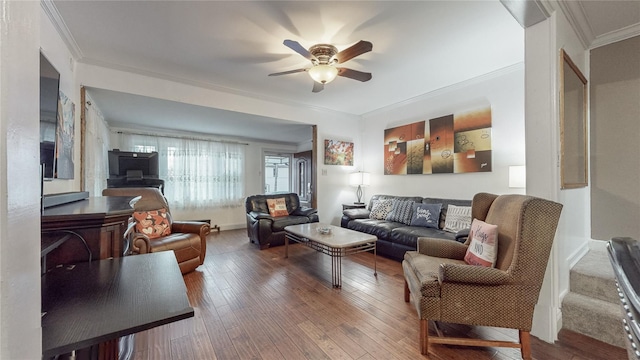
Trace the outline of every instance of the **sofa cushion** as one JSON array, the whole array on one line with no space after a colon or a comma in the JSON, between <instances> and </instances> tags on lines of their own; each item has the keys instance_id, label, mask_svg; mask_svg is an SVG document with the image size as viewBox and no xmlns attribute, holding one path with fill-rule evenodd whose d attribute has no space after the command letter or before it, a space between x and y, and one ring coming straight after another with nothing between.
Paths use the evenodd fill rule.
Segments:
<instances>
[{"instance_id":1,"label":"sofa cushion","mask_svg":"<svg viewBox=\"0 0 640 360\"><path fill-rule=\"evenodd\" d=\"M429 227L434 228L439 228L439 220L442 204L431 204L415 203L413 209L413 213L410 225L413 226Z\"/></svg>"},{"instance_id":2,"label":"sofa cushion","mask_svg":"<svg viewBox=\"0 0 640 360\"><path fill-rule=\"evenodd\" d=\"M455 234L438 229L413 226L400 226L391 230L390 239L395 243L402 244L411 247L415 249L417 245L417 237L431 237L455 240Z\"/></svg>"},{"instance_id":3,"label":"sofa cushion","mask_svg":"<svg viewBox=\"0 0 640 360\"><path fill-rule=\"evenodd\" d=\"M474 219L469 234L470 242L465 255L464 260L467 264L489 267L494 267L496 262L498 241L498 232L497 225L494 225L486 223L477 219Z\"/></svg>"},{"instance_id":4,"label":"sofa cushion","mask_svg":"<svg viewBox=\"0 0 640 360\"><path fill-rule=\"evenodd\" d=\"M146 211L137 211L132 214L136 222L136 231L145 235L150 239L155 239L172 234L171 233L171 226L168 218L166 209L162 208L162 209Z\"/></svg>"},{"instance_id":5,"label":"sofa cushion","mask_svg":"<svg viewBox=\"0 0 640 360\"><path fill-rule=\"evenodd\" d=\"M460 206L450 205L449 204L445 222L445 226L443 230L456 233L457 232L469 228L471 225L471 206Z\"/></svg>"},{"instance_id":6,"label":"sofa cushion","mask_svg":"<svg viewBox=\"0 0 640 360\"><path fill-rule=\"evenodd\" d=\"M273 232L277 232L284 231L285 226L294 225L309 223L309 217L305 216L297 216L289 215L291 216L279 217L275 217L271 226Z\"/></svg>"},{"instance_id":7,"label":"sofa cushion","mask_svg":"<svg viewBox=\"0 0 640 360\"><path fill-rule=\"evenodd\" d=\"M387 220L367 219L357 219L349 222L348 227L349 229L370 234L376 236L380 239L389 239L391 235L391 231L397 227L406 226L406 225L400 223L385 221Z\"/></svg>"},{"instance_id":8,"label":"sofa cushion","mask_svg":"<svg viewBox=\"0 0 640 360\"><path fill-rule=\"evenodd\" d=\"M284 197L281 198L269 199L266 200L268 207L270 215L274 217L288 216L289 214L288 210L287 209L286 202Z\"/></svg>"},{"instance_id":9,"label":"sofa cushion","mask_svg":"<svg viewBox=\"0 0 640 360\"><path fill-rule=\"evenodd\" d=\"M392 203L392 209L390 213L386 216L386 220L395 222L399 222L410 226L413 210L414 201L406 200L394 200Z\"/></svg>"},{"instance_id":10,"label":"sofa cushion","mask_svg":"<svg viewBox=\"0 0 640 360\"><path fill-rule=\"evenodd\" d=\"M378 200L373 203L369 217L372 219L381 220L385 220L388 214L391 212L393 204L393 199L387 199L385 200Z\"/></svg>"}]
</instances>

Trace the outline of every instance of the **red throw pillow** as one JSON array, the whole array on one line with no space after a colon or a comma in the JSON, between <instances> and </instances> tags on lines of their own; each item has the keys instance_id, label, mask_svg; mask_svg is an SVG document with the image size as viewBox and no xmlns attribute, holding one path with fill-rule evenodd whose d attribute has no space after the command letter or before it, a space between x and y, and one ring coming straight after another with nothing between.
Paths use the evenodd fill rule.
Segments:
<instances>
[{"instance_id":1,"label":"red throw pillow","mask_svg":"<svg viewBox=\"0 0 640 360\"><path fill-rule=\"evenodd\" d=\"M471 239L464 260L468 264L489 267L494 267L497 259L498 232L497 225L492 225L476 219L474 219L471 225L469 236Z\"/></svg>"},{"instance_id":2,"label":"red throw pillow","mask_svg":"<svg viewBox=\"0 0 640 360\"><path fill-rule=\"evenodd\" d=\"M275 199L267 199L267 203L269 210L270 216L275 217L288 216L289 214L286 206L286 202L284 198L277 198Z\"/></svg>"},{"instance_id":3,"label":"red throw pillow","mask_svg":"<svg viewBox=\"0 0 640 360\"><path fill-rule=\"evenodd\" d=\"M149 239L154 239L171 234L171 228L167 214L166 209L160 209L158 210L135 212L134 211L133 216L136 222L136 231L149 237Z\"/></svg>"}]
</instances>

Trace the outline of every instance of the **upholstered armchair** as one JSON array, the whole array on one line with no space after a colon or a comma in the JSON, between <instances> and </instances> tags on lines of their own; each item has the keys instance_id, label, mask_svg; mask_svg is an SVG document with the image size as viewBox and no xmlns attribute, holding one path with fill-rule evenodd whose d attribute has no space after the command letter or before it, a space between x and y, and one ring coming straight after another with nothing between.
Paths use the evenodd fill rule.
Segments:
<instances>
[{"instance_id":1,"label":"upholstered armchair","mask_svg":"<svg viewBox=\"0 0 640 360\"><path fill-rule=\"evenodd\" d=\"M247 228L248 235L250 242L259 245L260 249L265 249L274 246L284 245L285 233L285 226L315 222L319 221L316 208L301 207L298 195L295 193L286 193L284 194L258 195L254 195L247 197L245 201ZM286 210L281 216L275 216L270 213L268 200L284 199Z\"/></svg>"},{"instance_id":2,"label":"upholstered armchair","mask_svg":"<svg viewBox=\"0 0 640 360\"><path fill-rule=\"evenodd\" d=\"M173 221L168 203L159 189L151 187L144 188L113 188L103 189L102 196L141 196L140 200L135 203L133 217L136 222L136 230L130 238L130 253L135 254L140 254L173 250L182 274L191 272L204 262L206 251L206 238L210 231L210 225L203 222Z\"/></svg>"},{"instance_id":3,"label":"upholstered armchair","mask_svg":"<svg viewBox=\"0 0 640 360\"><path fill-rule=\"evenodd\" d=\"M561 211L562 205L551 201L524 195L498 195L479 193L472 200L472 217L497 227L497 254L494 267L489 266L469 265L464 259L473 236L472 232L464 244L449 240L426 238L419 238L417 251L407 251L402 264L405 278L405 302L413 301L417 311L420 325L420 343L421 353L427 355L429 343L456 345L509 347L520 348L523 359L531 359L530 336L534 309L536 305ZM429 337L428 330L429 321L519 329L519 342L439 337Z\"/></svg>"}]
</instances>

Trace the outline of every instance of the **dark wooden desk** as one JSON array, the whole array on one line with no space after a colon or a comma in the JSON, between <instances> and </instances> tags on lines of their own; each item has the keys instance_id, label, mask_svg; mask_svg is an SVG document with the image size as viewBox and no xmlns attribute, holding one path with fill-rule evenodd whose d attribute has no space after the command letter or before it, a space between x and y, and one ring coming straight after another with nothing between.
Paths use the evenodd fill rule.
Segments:
<instances>
[{"instance_id":1,"label":"dark wooden desk","mask_svg":"<svg viewBox=\"0 0 640 360\"><path fill-rule=\"evenodd\" d=\"M173 251L162 252L116 258L77 264L71 269L64 267L53 269L42 277L42 307L45 314L42 318L42 342L44 359L57 355L111 341L118 338L155 327L194 316L194 312L189 303L186 293L186 288Z\"/></svg>"}]
</instances>

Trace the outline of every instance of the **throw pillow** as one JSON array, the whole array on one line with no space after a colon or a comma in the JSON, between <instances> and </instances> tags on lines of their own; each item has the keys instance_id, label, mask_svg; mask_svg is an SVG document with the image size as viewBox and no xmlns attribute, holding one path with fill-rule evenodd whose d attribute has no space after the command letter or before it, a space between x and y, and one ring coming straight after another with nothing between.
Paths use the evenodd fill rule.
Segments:
<instances>
[{"instance_id":1,"label":"throw pillow","mask_svg":"<svg viewBox=\"0 0 640 360\"><path fill-rule=\"evenodd\" d=\"M439 220L442 204L433 204L415 203L413 209L413 215L411 219L410 226L417 226L434 228L439 229Z\"/></svg>"},{"instance_id":2,"label":"throw pillow","mask_svg":"<svg viewBox=\"0 0 640 360\"><path fill-rule=\"evenodd\" d=\"M406 200L393 200L392 204L392 208L391 212L387 215L386 220L391 221L402 223L410 225L412 216L413 210L414 201Z\"/></svg>"},{"instance_id":3,"label":"throw pillow","mask_svg":"<svg viewBox=\"0 0 640 360\"><path fill-rule=\"evenodd\" d=\"M274 199L267 199L267 203L270 215L274 217L288 216L289 214L286 206L286 202L284 198L278 198Z\"/></svg>"},{"instance_id":4,"label":"throw pillow","mask_svg":"<svg viewBox=\"0 0 640 360\"><path fill-rule=\"evenodd\" d=\"M494 267L496 262L498 241L498 234L497 225L492 225L476 219L474 219L472 223L469 235L470 241L464 260L468 264L489 267Z\"/></svg>"},{"instance_id":5,"label":"throw pillow","mask_svg":"<svg viewBox=\"0 0 640 360\"><path fill-rule=\"evenodd\" d=\"M443 230L455 233L461 230L470 228L471 223L471 207L467 206L462 206L448 205L447 213Z\"/></svg>"},{"instance_id":6,"label":"throw pillow","mask_svg":"<svg viewBox=\"0 0 640 360\"><path fill-rule=\"evenodd\" d=\"M150 239L155 239L161 237L166 236L171 234L171 228L166 209L163 208L158 210L134 212L133 216L136 222L136 231L145 235Z\"/></svg>"},{"instance_id":7,"label":"throw pillow","mask_svg":"<svg viewBox=\"0 0 640 360\"><path fill-rule=\"evenodd\" d=\"M392 209L393 202L392 199L388 199L384 200L374 200L369 217L372 219L385 220L387 216Z\"/></svg>"}]
</instances>

